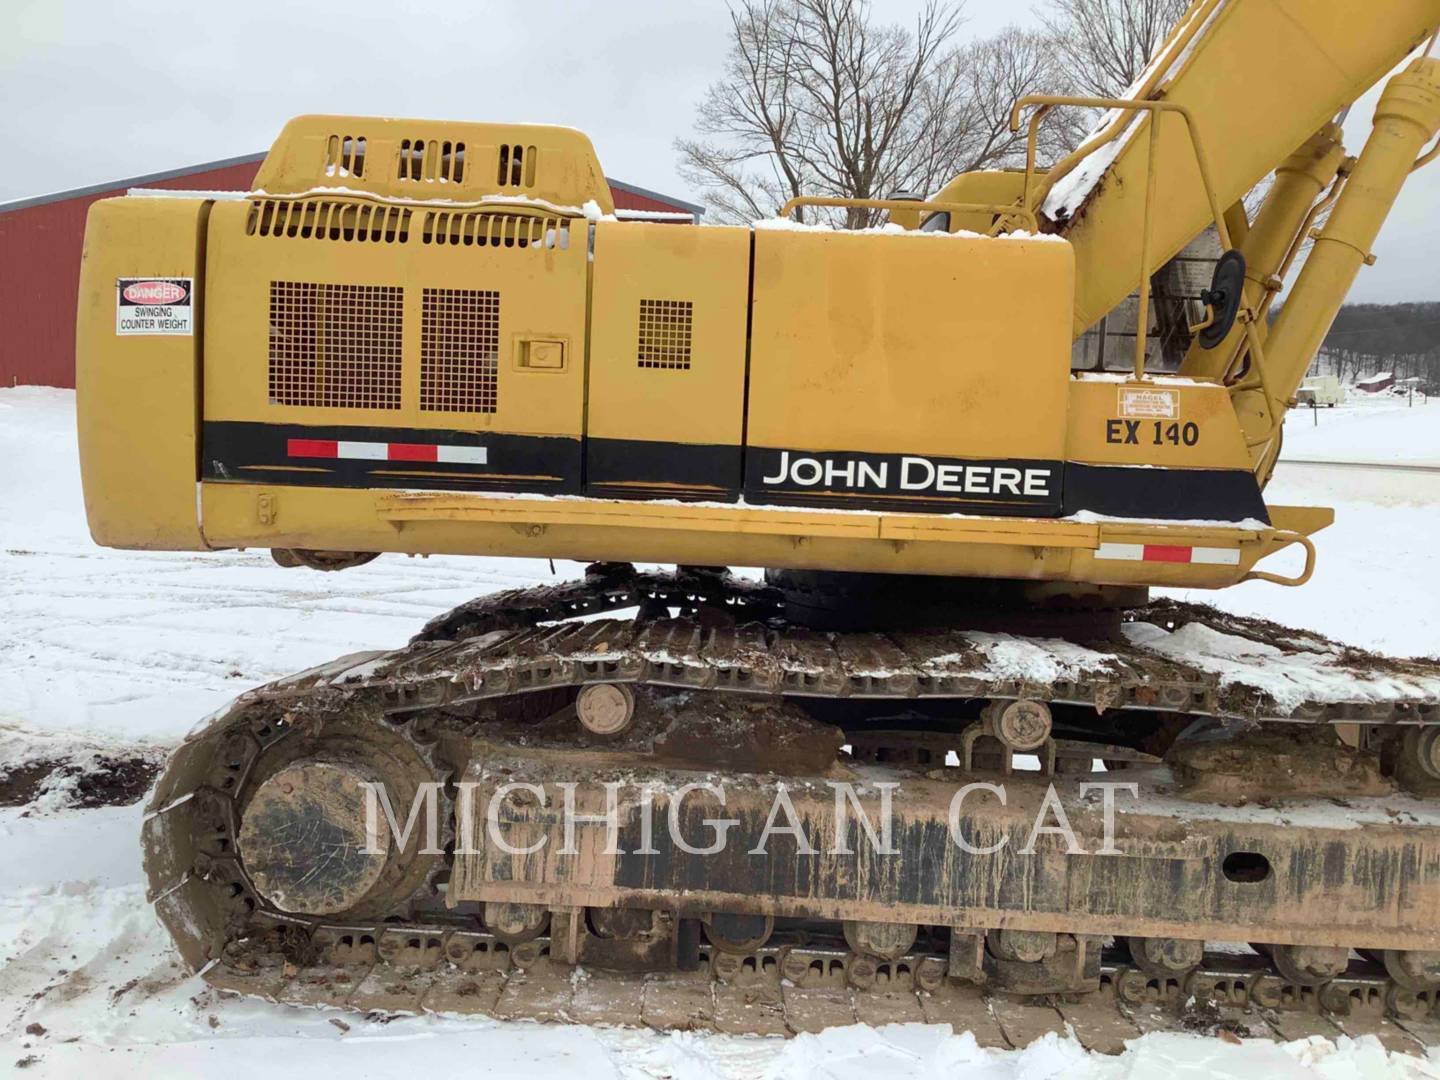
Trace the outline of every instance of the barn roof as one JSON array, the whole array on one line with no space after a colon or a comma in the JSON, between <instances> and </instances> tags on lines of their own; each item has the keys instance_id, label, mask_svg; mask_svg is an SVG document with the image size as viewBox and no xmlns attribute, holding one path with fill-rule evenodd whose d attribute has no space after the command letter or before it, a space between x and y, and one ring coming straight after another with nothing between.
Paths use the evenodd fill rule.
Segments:
<instances>
[{"instance_id":1,"label":"barn roof","mask_svg":"<svg viewBox=\"0 0 1440 1080\"><path fill-rule=\"evenodd\" d=\"M622 191L672 205L688 211L695 215L697 221L705 212L705 208L700 205L681 200L674 197L635 185L620 181L607 176L606 180L611 189Z\"/></svg>"},{"instance_id":2,"label":"barn roof","mask_svg":"<svg viewBox=\"0 0 1440 1080\"><path fill-rule=\"evenodd\" d=\"M81 187L7 202L0 202L0 213L23 209L44 204L86 197L110 191L134 187L142 187L148 184L241 165L262 162L266 154L262 152L233 157L199 164Z\"/></svg>"},{"instance_id":3,"label":"barn roof","mask_svg":"<svg viewBox=\"0 0 1440 1080\"><path fill-rule=\"evenodd\" d=\"M0 213L24 209L45 204L92 196L106 192L144 186L154 183L246 164L257 164L265 159L266 153L261 152L207 162L169 170L109 181L92 185L0 203ZM692 213L698 221L705 211L702 206L642 187L606 177L610 188L657 201Z\"/></svg>"}]
</instances>

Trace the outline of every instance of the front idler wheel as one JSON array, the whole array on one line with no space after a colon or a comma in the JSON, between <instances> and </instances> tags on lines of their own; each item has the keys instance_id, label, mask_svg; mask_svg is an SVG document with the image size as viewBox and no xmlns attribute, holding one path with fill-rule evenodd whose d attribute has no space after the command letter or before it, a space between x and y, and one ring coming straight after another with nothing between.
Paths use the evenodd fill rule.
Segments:
<instances>
[{"instance_id":1,"label":"front idler wheel","mask_svg":"<svg viewBox=\"0 0 1440 1080\"><path fill-rule=\"evenodd\" d=\"M281 769L258 786L244 810L237 841L244 864L258 892L280 911L293 914L333 915L356 908L381 884L393 849L387 836L367 836L365 786L375 779L364 769L340 762L305 759Z\"/></svg>"}]
</instances>

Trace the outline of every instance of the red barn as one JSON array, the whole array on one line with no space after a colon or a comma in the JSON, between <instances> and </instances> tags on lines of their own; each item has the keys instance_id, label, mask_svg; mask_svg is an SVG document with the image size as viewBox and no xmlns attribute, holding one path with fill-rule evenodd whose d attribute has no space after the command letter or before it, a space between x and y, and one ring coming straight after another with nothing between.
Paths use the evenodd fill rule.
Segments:
<instances>
[{"instance_id":1,"label":"red barn","mask_svg":"<svg viewBox=\"0 0 1440 1080\"><path fill-rule=\"evenodd\" d=\"M249 191L265 154L259 153L32 198L0 204L0 387L20 384L74 387L75 314L80 258L88 206L99 199L123 195L131 188L233 191ZM607 177L618 215L677 221L698 221L703 207Z\"/></svg>"}]
</instances>

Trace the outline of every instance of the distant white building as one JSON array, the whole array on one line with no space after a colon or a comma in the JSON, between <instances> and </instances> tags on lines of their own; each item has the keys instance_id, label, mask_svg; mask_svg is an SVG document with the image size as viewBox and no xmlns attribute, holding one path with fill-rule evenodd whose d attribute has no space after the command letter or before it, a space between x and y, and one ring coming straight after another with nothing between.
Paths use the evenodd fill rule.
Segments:
<instances>
[{"instance_id":1,"label":"distant white building","mask_svg":"<svg viewBox=\"0 0 1440 1080\"><path fill-rule=\"evenodd\" d=\"M1333 407L1345 402L1345 391L1336 375L1321 375L1306 378L1296 393L1297 403L1302 406Z\"/></svg>"}]
</instances>

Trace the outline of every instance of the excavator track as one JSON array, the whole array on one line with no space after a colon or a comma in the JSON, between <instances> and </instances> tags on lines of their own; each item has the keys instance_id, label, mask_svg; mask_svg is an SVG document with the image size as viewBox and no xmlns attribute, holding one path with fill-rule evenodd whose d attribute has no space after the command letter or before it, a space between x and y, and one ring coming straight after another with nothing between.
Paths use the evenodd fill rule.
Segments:
<instances>
[{"instance_id":1,"label":"excavator track","mask_svg":"<svg viewBox=\"0 0 1440 1080\"><path fill-rule=\"evenodd\" d=\"M1375 965L1360 963L1321 989L1289 983L1253 956L1211 953L1187 979L1159 980L1113 956L1101 961L1098 989L1087 994L1018 996L945 979L945 956L913 952L892 962L868 963L841 945L784 945L741 956L705 950L701 970L634 973L571 966L554 960L545 936L516 951L489 934L424 923L380 927L320 926L314 934L332 945L312 963L298 964L263 936L206 971L206 981L219 990L288 1004L323 1005L362 1012L484 1015L498 1018L786 1036L854 1023L937 1023L972 1032L982 1046L1022 1048L1047 1033L1073 1033L1089 1050L1118 1054L1127 1040L1152 1031L1230 1032L1244 1037L1375 1036L1390 1050L1420 1054L1440 1040L1440 1021L1433 996L1398 989Z\"/></svg>"},{"instance_id":2,"label":"excavator track","mask_svg":"<svg viewBox=\"0 0 1440 1080\"><path fill-rule=\"evenodd\" d=\"M176 752L153 792L142 836L150 898L184 959L218 988L299 1004L785 1034L856 1021L946 1021L1000 1047L1068 1026L1090 1047L1110 1051L1145 1030L1185 1028L1297 1034L1373 1032L1398 1050L1440 1041L1432 963L1440 953L1440 816L1413 794L1333 795L1341 825L1317 824L1315 801L1235 809L1190 802L1119 719L1159 732L1199 723L1221 732L1348 728L1402 759L1427 795L1433 741L1416 737L1440 723L1440 663L1387 661L1263 623L1167 603L1130 611L1122 633L1081 641L950 630L828 634L785 625L777 590L711 573L642 573L606 567L578 583L486 596L439 618L404 648L350 656L250 691L199 725ZM1046 789L1093 753L1148 789L1117 820L1135 859L1077 856L1042 838L1039 863L951 860L888 878L858 856L807 883L785 876L794 854L764 860L602 859L590 832L580 838L581 858L517 856L489 845L457 809L466 785L488 796L499 782L570 783L587 809L604 780L632 780L666 798L696 777L729 777L746 849L778 787L792 787L804 820L834 830L825 782L857 781L866 812L887 780L895 785L900 848L921 860L944 833L944 795L970 780L1013 782L1010 816L973 810L967 822L1019 836ZM357 840L325 806L344 779L380 778L404 808L432 785L439 846L398 839L381 863L356 856ZM1133 963L1120 938L1279 942L1273 949L1364 949L1366 955L1307 983L1257 954L1212 949L1179 972ZM1055 711L1057 735L1040 748L1040 774L1013 773L1010 754L977 753L971 770L948 763L947 746L969 753L985 705L1039 701ZM598 738L575 722L575 690L596 685L627 687L645 721L618 737ZM885 927L887 917L922 929L893 949L856 944L853 927ZM506 825L533 839L558 827L539 808L512 805ZM1100 825L1091 800L1066 799L1082 839L1093 848ZM868 722L804 717L794 703L864 711ZM1243 885L1254 861L1216 873L1228 851L1264 862L1268 884ZM1080 715L1112 720L1101 736L1077 739ZM676 720L713 706L730 710L688 731ZM1179 636L1211 646L1190 663L1170 640ZM963 724L934 724L935 705L967 714ZM320 872L284 849L326 851ZM1144 884L1163 863L1174 894ZM1176 895L1209 909L1176 914ZM314 798L297 811L292 782ZM634 606L635 619L594 618ZM1268 674L1246 681L1246 658ZM855 753L831 762L845 737Z\"/></svg>"}]
</instances>

